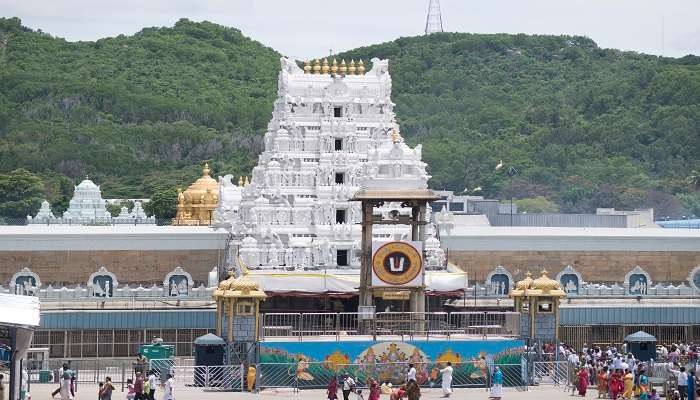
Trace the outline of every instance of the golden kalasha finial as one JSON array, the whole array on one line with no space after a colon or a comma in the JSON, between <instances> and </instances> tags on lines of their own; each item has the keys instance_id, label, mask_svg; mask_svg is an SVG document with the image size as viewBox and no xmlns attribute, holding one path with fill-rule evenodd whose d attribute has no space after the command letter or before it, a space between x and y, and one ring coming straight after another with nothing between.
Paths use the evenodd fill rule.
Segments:
<instances>
[{"instance_id":1,"label":"golden kalasha finial","mask_svg":"<svg viewBox=\"0 0 700 400\"><path fill-rule=\"evenodd\" d=\"M362 59L360 59L358 63L357 72L360 75L364 75L365 73L365 69L364 64Z\"/></svg>"},{"instance_id":2,"label":"golden kalasha finial","mask_svg":"<svg viewBox=\"0 0 700 400\"><path fill-rule=\"evenodd\" d=\"M325 57L323 60L321 72L323 74L328 74L330 69L329 66L328 61Z\"/></svg>"},{"instance_id":3,"label":"golden kalasha finial","mask_svg":"<svg viewBox=\"0 0 700 400\"><path fill-rule=\"evenodd\" d=\"M336 74L338 71L338 64L336 59L334 58L331 65L330 70L331 74Z\"/></svg>"},{"instance_id":4,"label":"golden kalasha finial","mask_svg":"<svg viewBox=\"0 0 700 400\"><path fill-rule=\"evenodd\" d=\"M209 169L208 163L205 162L205 164L203 168L203 176L209 176L210 172L210 167Z\"/></svg>"},{"instance_id":5,"label":"golden kalasha finial","mask_svg":"<svg viewBox=\"0 0 700 400\"><path fill-rule=\"evenodd\" d=\"M348 74L350 75L354 75L356 71L356 69L355 65L354 60L351 59L348 69Z\"/></svg>"},{"instance_id":6,"label":"golden kalasha finial","mask_svg":"<svg viewBox=\"0 0 700 400\"><path fill-rule=\"evenodd\" d=\"M307 60L305 60L303 69L305 74L307 74L311 73L311 70L312 68L309 61Z\"/></svg>"},{"instance_id":7,"label":"golden kalasha finial","mask_svg":"<svg viewBox=\"0 0 700 400\"><path fill-rule=\"evenodd\" d=\"M400 142L400 136L398 131L397 131L395 127L392 131L392 142L395 144Z\"/></svg>"},{"instance_id":8,"label":"golden kalasha finial","mask_svg":"<svg viewBox=\"0 0 700 400\"><path fill-rule=\"evenodd\" d=\"M239 187L243 187L244 182L243 181L243 176L239 176L238 185Z\"/></svg>"},{"instance_id":9,"label":"golden kalasha finial","mask_svg":"<svg viewBox=\"0 0 700 400\"><path fill-rule=\"evenodd\" d=\"M344 59L342 59L341 62L339 69L339 73L342 75L345 75L347 71L347 69L346 64Z\"/></svg>"},{"instance_id":10,"label":"golden kalasha finial","mask_svg":"<svg viewBox=\"0 0 700 400\"><path fill-rule=\"evenodd\" d=\"M320 63L321 62L317 59L314 60L313 70L313 74L319 74L321 69Z\"/></svg>"},{"instance_id":11,"label":"golden kalasha finial","mask_svg":"<svg viewBox=\"0 0 700 400\"><path fill-rule=\"evenodd\" d=\"M248 176L245 177L244 186L248 186L250 184Z\"/></svg>"}]
</instances>

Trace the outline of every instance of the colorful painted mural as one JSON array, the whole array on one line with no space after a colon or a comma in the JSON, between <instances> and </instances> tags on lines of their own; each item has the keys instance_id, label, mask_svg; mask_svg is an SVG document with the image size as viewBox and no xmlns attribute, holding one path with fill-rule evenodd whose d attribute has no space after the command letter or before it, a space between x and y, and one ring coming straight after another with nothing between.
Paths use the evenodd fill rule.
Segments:
<instances>
[{"instance_id":1,"label":"colorful painted mural","mask_svg":"<svg viewBox=\"0 0 700 400\"><path fill-rule=\"evenodd\" d=\"M451 362L454 369L453 377L456 385L465 386L482 386L485 382L489 364L520 364L524 342L519 340L460 341L451 340L447 341L352 341L326 342L261 342L261 358L263 376L275 377L301 387L323 387L333 375L351 374L362 382L371 377L380 381L398 384L403 382L408 364L413 364L417 370L417 381L423 385L441 384L438 369Z\"/></svg>"}]
</instances>

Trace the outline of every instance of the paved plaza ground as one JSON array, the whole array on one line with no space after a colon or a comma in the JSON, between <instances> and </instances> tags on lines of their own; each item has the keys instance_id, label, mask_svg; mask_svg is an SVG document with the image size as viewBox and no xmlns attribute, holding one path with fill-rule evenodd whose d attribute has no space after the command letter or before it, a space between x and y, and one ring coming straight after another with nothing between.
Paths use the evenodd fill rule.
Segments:
<instances>
[{"instance_id":1,"label":"paved plaza ground","mask_svg":"<svg viewBox=\"0 0 700 400\"><path fill-rule=\"evenodd\" d=\"M180 390L175 393L176 400L270 400L274 399L325 400L325 390L304 390L296 393L289 389L267 389L258 394L231 392L204 392L200 390ZM527 391L519 391L509 388L504 390L503 400L544 400L571 399L571 391L565 391L562 387L541 386L537 387L529 387ZM467 388L455 388L451 399L488 399L488 393L485 389ZM32 384L31 393L32 400L50 400L50 394L57 386L53 384ZM81 383L75 400L97 400L97 386L91 387ZM440 388L431 388L422 390L422 400L443 398ZM112 396L112 400L126 400L126 395L120 391L120 384ZM596 398L597 391L591 389L587 397L592 399ZM162 392L158 391L156 395L156 400L161 400ZM388 395L382 395L381 400L388 400ZM352 395L351 400L358 399Z\"/></svg>"}]
</instances>

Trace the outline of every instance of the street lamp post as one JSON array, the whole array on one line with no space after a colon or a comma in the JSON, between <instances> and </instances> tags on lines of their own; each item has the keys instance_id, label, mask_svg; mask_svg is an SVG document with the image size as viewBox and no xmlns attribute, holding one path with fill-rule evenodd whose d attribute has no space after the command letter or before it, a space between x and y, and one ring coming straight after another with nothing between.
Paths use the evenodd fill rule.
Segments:
<instances>
[{"instance_id":1,"label":"street lamp post","mask_svg":"<svg viewBox=\"0 0 700 400\"><path fill-rule=\"evenodd\" d=\"M506 172L510 179L510 226L513 226L513 178L516 174L517 176L518 171L515 167L511 166L509 166Z\"/></svg>"}]
</instances>

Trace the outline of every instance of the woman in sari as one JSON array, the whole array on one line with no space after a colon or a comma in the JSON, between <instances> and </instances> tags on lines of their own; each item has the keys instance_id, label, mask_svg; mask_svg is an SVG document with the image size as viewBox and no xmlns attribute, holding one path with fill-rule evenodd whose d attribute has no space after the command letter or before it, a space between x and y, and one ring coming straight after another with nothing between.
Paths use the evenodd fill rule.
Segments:
<instances>
[{"instance_id":1,"label":"woman in sari","mask_svg":"<svg viewBox=\"0 0 700 400\"><path fill-rule=\"evenodd\" d=\"M648 378L645 374L645 370L641 370L639 376L639 400L648 400L649 387L648 382Z\"/></svg>"},{"instance_id":2,"label":"woman in sari","mask_svg":"<svg viewBox=\"0 0 700 400\"><path fill-rule=\"evenodd\" d=\"M337 396L338 386L337 378L338 377L335 376L331 377L330 381L327 387L327 399L330 400L337 400Z\"/></svg>"},{"instance_id":3,"label":"woman in sari","mask_svg":"<svg viewBox=\"0 0 700 400\"><path fill-rule=\"evenodd\" d=\"M608 386L607 367L604 367L598 371L597 378L597 382L598 398L608 398Z\"/></svg>"},{"instance_id":4,"label":"woman in sari","mask_svg":"<svg viewBox=\"0 0 700 400\"><path fill-rule=\"evenodd\" d=\"M623 378L624 384L624 388L623 397L628 400L631 400L633 396L633 391L634 387L633 380L634 382L634 377L630 370L628 369L627 369Z\"/></svg>"},{"instance_id":5,"label":"woman in sari","mask_svg":"<svg viewBox=\"0 0 700 400\"><path fill-rule=\"evenodd\" d=\"M368 382L369 382L369 395L368 400L380 400L380 395L381 393L380 388L376 380L370 378Z\"/></svg>"},{"instance_id":6,"label":"woman in sari","mask_svg":"<svg viewBox=\"0 0 700 400\"><path fill-rule=\"evenodd\" d=\"M610 383L609 385L610 389L611 399L616 400L620 395L622 391L622 375L619 369L615 369L610 378Z\"/></svg>"},{"instance_id":7,"label":"woman in sari","mask_svg":"<svg viewBox=\"0 0 700 400\"><path fill-rule=\"evenodd\" d=\"M577 375L578 377L578 383L577 388L580 396L585 396L589 383L589 375L588 368L584 366L584 367L580 369Z\"/></svg>"}]
</instances>

